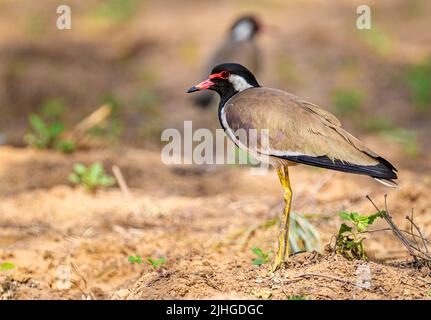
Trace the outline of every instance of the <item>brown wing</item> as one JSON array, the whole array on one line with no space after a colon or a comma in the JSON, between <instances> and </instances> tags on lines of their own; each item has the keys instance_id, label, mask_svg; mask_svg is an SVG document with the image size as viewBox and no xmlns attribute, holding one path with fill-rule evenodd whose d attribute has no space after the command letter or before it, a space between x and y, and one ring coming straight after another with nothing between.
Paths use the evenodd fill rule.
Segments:
<instances>
[{"instance_id":1,"label":"brown wing","mask_svg":"<svg viewBox=\"0 0 431 320\"><path fill-rule=\"evenodd\" d=\"M259 140L253 145L253 141L247 142L243 135L239 137L238 141L252 149L255 148L261 153L288 160L344 171L359 170L357 173L370 174L357 167L369 167L382 165L389 168L390 173L395 168L368 148L360 141L342 128L338 119L329 112L284 91L268 88L251 88L236 95L227 102L224 111L227 125L231 131L256 129L259 135L263 129L268 129L269 150L263 150ZM355 169L349 169L350 165L355 165Z\"/></svg>"}]
</instances>

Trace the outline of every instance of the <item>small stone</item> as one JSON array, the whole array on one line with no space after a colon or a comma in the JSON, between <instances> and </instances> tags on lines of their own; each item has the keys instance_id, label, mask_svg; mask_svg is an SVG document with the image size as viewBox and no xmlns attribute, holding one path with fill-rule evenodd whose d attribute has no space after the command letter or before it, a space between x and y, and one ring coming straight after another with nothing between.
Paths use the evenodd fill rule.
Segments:
<instances>
[{"instance_id":1,"label":"small stone","mask_svg":"<svg viewBox=\"0 0 431 320\"><path fill-rule=\"evenodd\" d=\"M117 291L113 294L112 300L122 300L126 299L129 294L129 290L127 289L121 289Z\"/></svg>"}]
</instances>

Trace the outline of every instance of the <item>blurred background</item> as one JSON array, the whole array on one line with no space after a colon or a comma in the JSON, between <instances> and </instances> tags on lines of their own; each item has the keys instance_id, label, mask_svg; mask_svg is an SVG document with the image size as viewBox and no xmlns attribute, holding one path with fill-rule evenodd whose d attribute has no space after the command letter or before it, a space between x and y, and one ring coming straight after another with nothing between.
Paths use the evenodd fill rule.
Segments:
<instances>
[{"instance_id":1,"label":"blurred background","mask_svg":"<svg viewBox=\"0 0 431 320\"><path fill-rule=\"evenodd\" d=\"M23 146L23 136L29 129L29 113L59 113L65 125L70 128L106 101L115 107L106 130L93 130L90 134L108 137L111 144L128 144L148 148L159 147L160 133L166 127L181 127L184 120L194 120L197 126L218 127L215 112L202 112L191 105L191 98L184 93L189 86L202 79L203 69L212 53L225 38L233 21L243 14L253 14L264 24L276 27L271 32L259 34L256 39L262 53L258 79L262 85L281 88L327 108L341 118L345 126L357 134L377 134L405 149L406 157L416 158L429 149L429 132L431 108L430 7L428 1L369 1L372 8L372 30L357 30L356 25L356 8L361 1L343 1L331 6L325 1L163 1L112 0L61 2L72 7L72 30L57 30L56 25L58 1L45 0L42 4L29 1L13 1L1 0L0 5L2 16L0 24L0 98L2 143Z\"/></svg>"},{"instance_id":2,"label":"blurred background","mask_svg":"<svg viewBox=\"0 0 431 320\"><path fill-rule=\"evenodd\" d=\"M233 256L244 271L250 264L250 249L233 254L241 245L224 240L233 232L275 217L280 207L280 189L275 173L256 178L238 166L219 166L217 173L168 168L160 162L160 134L166 128L183 129L184 120L193 120L193 128L219 128L216 101L206 110L196 107L186 89L203 80L209 58L225 39L233 22L244 14L254 15L270 31L258 33L255 40L262 54L257 78L261 85L283 89L333 112L342 122L344 127L400 169L400 190L388 191L367 178L302 167L293 169L294 212L316 213L312 221L321 234L323 244L329 241L338 228L337 211L348 210L371 213L373 209L363 196L371 193L382 206L382 192L389 192L396 221L402 221L413 206L420 225L431 230L429 193L431 184L431 2L426 0L325 1L321 0L224 0L210 1L88 0L60 1L0 0L0 255L0 262L9 261L15 265L15 284L8 284L8 294L0 273L0 296L8 298L106 298L123 288L131 288L138 275L152 272L150 266L131 265L127 258L133 255L167 258L167 267L177 268L176 278L156 290L135 286L135 298L208 297L220 291L202 288L181 273L204 268L200 263L206 259L229 274ZM97 192L89 193L72 186L79 178L68 176L74 169L76 175L85 170L76 163L89 164L100 160L109 175L113 164L119 165L134 197L128 198L117 188L102 188L113 184L109 177L103 177ZM370 253L377 261L404 255L394 238L377 236L369 245ZM255 283L253 273L245 282L234 272L218 279L225 289L246 294ZM251 244L267 250L274 248L277 230L275 226L251 239ZM72 30L56 29L57 7L65 4L71 7ZM68 290L56 291L59 264L72 268L73 285ZM371 6L371 30L358 30L356 9L361 3ZM224 244L208 256L209 249L220 241ZM96 120L88 123L88 116L98 110ZM329 296L342 297L342 292L333 291Z\"/></svg>"}]
</instances>

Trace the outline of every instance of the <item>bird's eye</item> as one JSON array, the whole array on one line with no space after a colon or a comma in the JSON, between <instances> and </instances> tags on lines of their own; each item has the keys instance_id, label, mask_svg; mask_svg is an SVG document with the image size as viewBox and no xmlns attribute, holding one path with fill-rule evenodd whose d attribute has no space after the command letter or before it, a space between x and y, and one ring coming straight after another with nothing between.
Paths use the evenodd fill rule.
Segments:
<instances>
[{"instance_id":1,"label":"bird's eye","mask_svg":"<svg viewBox=\"0 0 431 320\"><path fill-rule=\"evenodd\" d=\"M229 78L230 74L230 72L228 71L222 71L221 73L221 77L225 79Z\"/></svg>"}]
</instances>

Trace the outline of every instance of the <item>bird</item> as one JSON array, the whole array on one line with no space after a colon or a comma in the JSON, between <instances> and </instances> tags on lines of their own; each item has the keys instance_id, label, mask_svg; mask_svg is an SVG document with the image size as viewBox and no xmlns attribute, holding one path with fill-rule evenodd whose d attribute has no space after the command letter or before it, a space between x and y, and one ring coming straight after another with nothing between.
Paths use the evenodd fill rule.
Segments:
<instances>
[{"instance_id":1,"label":"bird","mask_svg":"<svg viewBox=\"0 0 431 320\"><path fill-rule=\"evenodd\" d=\"M215 91L220 97L218 116L220 123L226 134L237 146L254 155L267 157L270 164L275 168L283 190L284 207L281 217L280 229L278 239L278 248L270 271L275 272L289 260L289 230L292 190L289 178L289 167L301 164L349 173L369 176L389 187L396 187L397 169L388 161L370 149L358 139L342 128L340 121L328 111L295 95L279 89L260 86L252 72L242 65L235 63L224 63L216 66L212 69L208 79L188 89L187 93L205 90ZM268 145L264 147L262 142L256 139L247 143L247 135L235 135L240 129L250 133L251 128L260 131L267 130Z\"/></svg>"},{"instance_id":2,"label":"bird","mask_svg":"<svg viewBox=\"0 0 431 320\"><path fill-rule=\"evenodd\" d=\"M235 20L231 27L225 40L212 54L209 60L205 65L204 75L205 77L212 67L226 61L230 61L246 65L251 71L255 73L258 71L259 61L261 54L259 48L254 40L256 36L262 28L261 24L254 15L244 15ZM214 95L210 92L201 92L194 100L194 104L202 109L206 109L210 104L214 97Z\"/></svg>"}]
</instances>

